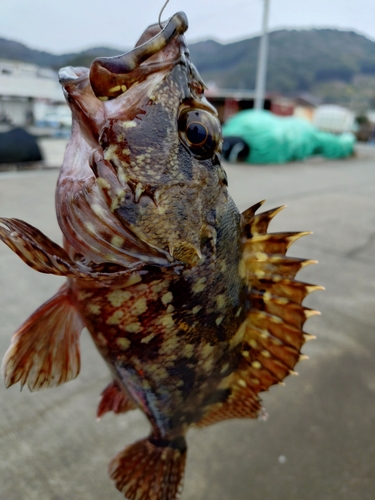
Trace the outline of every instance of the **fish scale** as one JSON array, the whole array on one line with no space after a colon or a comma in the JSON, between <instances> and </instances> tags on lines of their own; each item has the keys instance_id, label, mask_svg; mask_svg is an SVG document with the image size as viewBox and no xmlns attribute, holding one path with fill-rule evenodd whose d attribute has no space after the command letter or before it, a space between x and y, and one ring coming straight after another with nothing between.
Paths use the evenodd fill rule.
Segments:
<instances>
[{"instance_id":1,"label":"fish scale","mask_svg":"<svg viewBox=\"0 0 375 500\"><path fill-rule=\"evenodd\" d=\"M149 26L133 50L115 58L97 58L89 68L66 68L59 71L60 81L73 116L72 135L65 154L56 189L56 214L64 237L64 249L34 227L17 219L0 218L0 239L35 270L68 278L59 291L28 318L14 335L3 362L3 373L7 387L19 382L33 391L66 383L78 375L80 368L79 336L85 325L109 368L111 381L102 393L96 416L101 417L110 411L119 414L138 408L146 415L151 425L150 435L119 452L109 464L109 476L128 500L176 500L180 496L187 452L186 433L190 426L204 427L226 419L265 417L259 394L294 372L304 342L313 338L302 331L306 319L318 313L302 306L305 296L321 287L294 280L298 270L316 261L293 258L285 255L292 243L308 233L268 233L268 225L283 207L257 214L262 201L240 214L228 192L226 174L220 163L221 133L216 111L204 97L205 86L191 61L183 34L187 28L187 17L180 11L162 26Z\"/></svg>"}]
</instances>

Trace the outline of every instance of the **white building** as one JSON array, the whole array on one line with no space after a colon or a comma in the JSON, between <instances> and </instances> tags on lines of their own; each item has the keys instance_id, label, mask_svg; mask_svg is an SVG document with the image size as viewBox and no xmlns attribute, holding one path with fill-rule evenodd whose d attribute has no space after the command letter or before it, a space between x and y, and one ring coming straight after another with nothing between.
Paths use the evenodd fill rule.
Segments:
<instances>
[{"instance_id":1,"label":"white building","mask_svg":"<svg viewBox=\"0 0 375 500\"><path fill-rule=\"evenodd\" d=\"M4 60L0 60L0 123L9 121L11 124L22 126L29 125L42 119L41 114L45 113L45 109L51 109L51 106L62 105L65 101L61 87L58 81L57 74L51 69L39 67L35 65L18 62Z\"/></svg>"}]
</instances>

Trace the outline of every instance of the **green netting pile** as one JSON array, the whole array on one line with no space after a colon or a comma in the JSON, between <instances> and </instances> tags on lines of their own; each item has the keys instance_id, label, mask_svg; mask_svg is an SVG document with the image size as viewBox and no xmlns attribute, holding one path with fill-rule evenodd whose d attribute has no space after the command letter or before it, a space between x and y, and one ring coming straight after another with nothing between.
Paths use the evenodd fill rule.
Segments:
<instances>
[{"instance_id":1,"label":"green netting pile","mask_svg":"<svg viewBox=\"0 0 375 500\"><path fill-rule=\"evenodd\" d=\"M338 135L320 131L305 120L293 117L283 117L277 116L268 111L254 110L246 110L238 113L229 119L223 127L223 137L239 136L250 146L250 153L246 159L248 163L260 164L269 163L283 163L298 160L302 160L313 155L322 155L330 159L349 157L353 152L356 140L353 134L349 133Z\"/></svg>"}]
</instances>

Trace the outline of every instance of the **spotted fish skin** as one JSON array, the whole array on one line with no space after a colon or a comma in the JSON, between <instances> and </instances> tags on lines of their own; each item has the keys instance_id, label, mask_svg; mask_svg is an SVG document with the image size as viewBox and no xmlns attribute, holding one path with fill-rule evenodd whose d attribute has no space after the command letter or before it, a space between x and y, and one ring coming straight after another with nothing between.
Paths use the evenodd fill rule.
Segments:
<instances>
[{"instance_id":1,"label":"spotted fish skin","mask_svg":"<svg viewBox=\"0 0 375 500\"><path fill-rule=\"evenodd\" d=\"M290 245L305 233L268 233L268 225L281 208L257 214L261 202L240 214L228 192L226 175L220 163L221 133L216 111L204 97L205 86L190 59L184 36L188 22L184 13L177 13L160 29L158 25L149 27L131 52L117 57L96 59L89 68L66 68L60 71L60 80L73 116L72 132L56 188L56 213L64 238L64 249L23 220L0 218L0 239L37 271L67 277L67 283L17 330L2 365L6 386L19 382L33 390L60 385L78 376L80 365L79 334L86 325L113 378L102 394L97 413L99 418L109 411L119 414L139 407L151 424L151 435L119 452L109 464L109 476L128 500L176 500L180 495L187 450L185 436L189 426L203 427L229 418L253 418L265 415L258 395L290 374L301 357L301 346L312 337L303 332L304 321L317 312L301 306L305 296L319 287L294 280L299 269L314 262L285 256Z\"/></svg>"},{"instance_id":2,"label":"spotted fish skin","mask_svg":"<svg viewBox=\"0 0 375 500\"><path fill-rule=\"evenodd\" d=\"M214 387L239 365L240 346L230 344L245 316L245 284L237 272L242 254L240 215L228 193L226 177L218 157L221 138L215 111L203 96L204 85L192 64L184 41L181 36L174 42L174 62L162 78L157 74L154 80L142 82L148 86L139 97L136 85L115 100L128 97L134 92L131 106L117 106L115 117L110 113L114 100L102 101L107 108L107 119L93 126L93 115L87 114L76 121L82 137L86 128L98 128L98 143L89 160L96 182L106 206L90 203L84 206L83 219L86 229L96 239L108 240L121 251L124 246L131 247L125 238L105 235L106 228L91 217L93 208L100 217L104 211L128 229L141 241L167 255L167 267L144 265L127 279L110 278L105 284L73 279L70 286L78 308L97 346L109 365L116 380L148 417L153 427L153 434L161 439L170 440L185 434L188 426L202 417L204 407L223 394ZM194 156L181 135L181 115L192 112L197 123L202 122L212 144L207 145L208 155L196 147ZM63 228L74 215L75 205L71 203L68 211L64 188L68 177L63 165L57 190L57 206L61 205L60 218ZM72 232L68 229L66 247L71 255L81 250ZM73 95L76 90L69 81L65 86L68 96ZM78 191L78 203L82 202L83 192ZM77 111L73 100L73 116Z\"/></svg>"},{"instance_id":3,"label":"spotted fish skin","mask_svg":"<svg viewBox=\"0 0 375 500\"><path fill-rule=\"evenodd\" d=\"M142 241L163 251L168 256L170 268L146 266L131 275L131 285L113 282L101 286L84 280L72 282L71 287L81 313L99 349L109 364L116 379L149 418L155 435L166 440L184 434L188 426L202 417L203 408L222 393L215 394L215 386L238 366L240 354L238 346L231 346L230 342L246 315L244 282L237 273L242 253L241 243L240 214L228 194L226 177L217 155L221 139L215 111L204 98L202 81L190 61L187 49L181 36L174 47L178 57L164 77L156 82L132 107L121 107L113 117L98 125L99 146L91 160L94 173L111 214ZM197 114L196 121L206 118L205 126L213 144L208 147L208 158L197 158L181 139L181 117L186 111ZM103 229L92 221L90 228L94 236ZM63 189L67 177L62 169L59 186ZM62 205L61 218L70 217ZM91 123L92 115L83 118ZM78 250L74 240L68 242ZM120 246L127 243L118 238ZM107 173L112 172L115 182Z\"/></svg>"},{"instance_id":4,"label":"spotted fish skin","mask_svg":"<svg viewBox=\"0 0 375 500\"><path fill-rule=\"evenodd\" d=\"M201 418L204 407L223 395L214 388L238 366L241 353L238 345L231 346L231 342L246 314L244 282L239 277L238 271L240 252L238 225L230 223L228 228L232 233L230 239L221 237L221 227L217 228L217 239L214 252L210 239L202 248L202 257L197 265L183 270L180 275L150 268L132 274L125 284L119 283L108 287L85 281L74 281L71 286L78 303L78 307L99 350L111 367L115 377L149 418L154 428L154 433L166 439L186 432L187 426ZM240 219L234 208L229 220Z\"/></svg>"}]
</instances>

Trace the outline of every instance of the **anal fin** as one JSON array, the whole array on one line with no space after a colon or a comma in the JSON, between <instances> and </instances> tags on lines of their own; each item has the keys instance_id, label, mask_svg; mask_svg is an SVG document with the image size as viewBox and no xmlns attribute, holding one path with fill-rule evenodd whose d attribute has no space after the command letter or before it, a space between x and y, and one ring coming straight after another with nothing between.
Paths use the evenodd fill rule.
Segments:
<instances>
[{"instance_id":1,"label":"anal fin","mask_svg":"<svg viewBox=\"0 0 375 500\"><path fill-rule=\"evenodd\" d=\"M17 382L21 382L21 389L26 383L31 391L57 386L77 377L80 370L80 357L79 336L84 326L83 322L71 299L70 290L67 285L63 285L55 295L32 314L16 332L13 336L11 345L4 358L2 368L6 386L9 387Z\"/></svg>"},{"instance_id":2,"label":"anal fin","mask_svg":"<svg viewBox=\"0 0 375 500\"><path fill-rule=\"evenodd\" d=\"M101 399L98 407L97 414L97 418L101 418L105 413L112 411L116 414L124 413L130 410L136 409L137 407L133 402L121 389L117 381L113 380L104 390L101 395Z\"/></svg>"}]
</instances>

